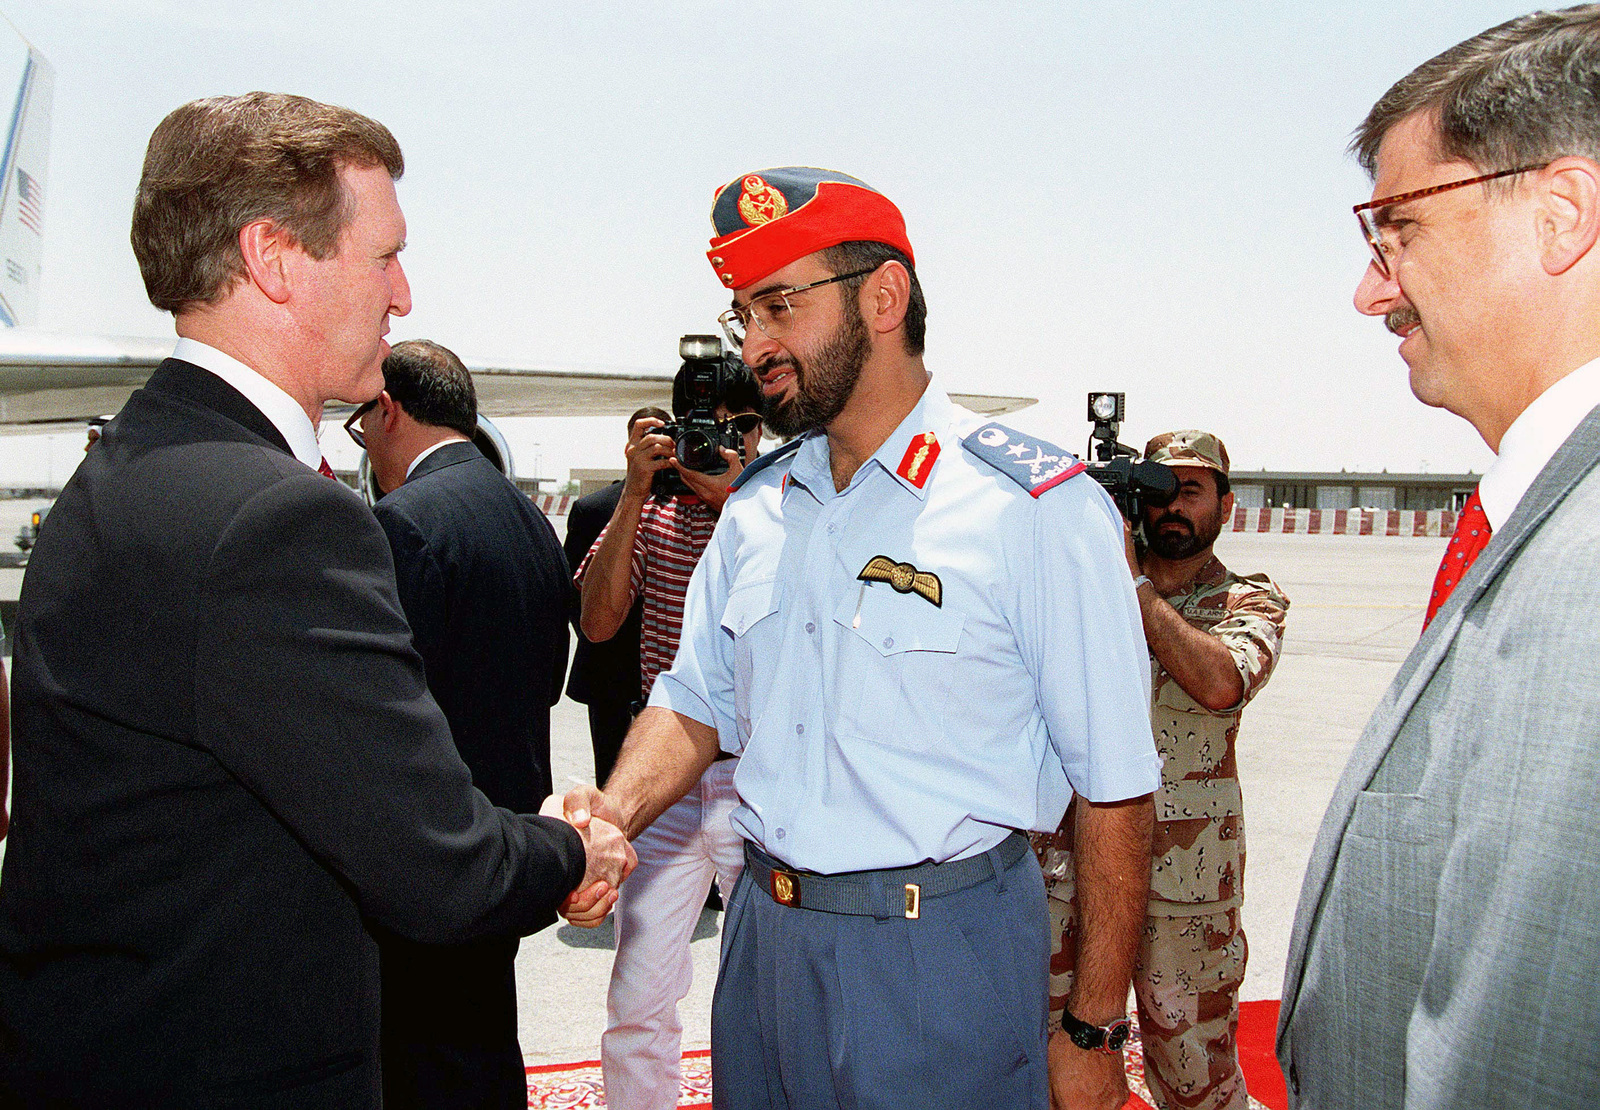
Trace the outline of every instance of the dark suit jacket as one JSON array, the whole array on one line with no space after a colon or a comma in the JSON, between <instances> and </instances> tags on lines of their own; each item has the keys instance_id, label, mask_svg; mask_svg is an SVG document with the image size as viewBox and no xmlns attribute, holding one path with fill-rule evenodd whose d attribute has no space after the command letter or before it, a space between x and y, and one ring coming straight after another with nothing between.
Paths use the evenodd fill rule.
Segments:
<instances>
[{"instance_id":1,"label":"dark suit jacket","mask_svg":"<svg viewBox=\"0 0 1600 1110\"><path fill-rule=\"evenodd\" d=\"M356 494L297 463L272 425L232 388L202 369L169 358L134 395L67 484L33 553L20 604L13 673L14 815L0 882L0 1104L357 1107L379 1104L377 955L364 918L425 942L531 930L583 876L582 842L560 822L499 811L474 789L428 688L394 589L388 542Z\"/></svg>"},{"instance_id":2,"label":"dark suit jacket","mask_svg":"<svg viewBox=\"0 0 1600 1110\"><path fill-rule=\"evenodd\" d=\"M1600 1090L1600 1013L1594 998L1600 959L1600 822L1595 819L1595 787L1600 778L1600 575L1600 408L1595 408L1562 445L1469 569L1403 664L1356 746L1325 814L1304 881L1288 954L1277 1044L1294 1105L1311 1108L1577 1107L1594 1105Z\"/></svg>"},{"instance_id":3,"label":"dark suit jacket","mask_svg":"<svg viewBox=\"0 0 1600 1110\"><path fill-rule=\"evenodd\" d=\"M640 666L640 634L643 604L642 597L636 600L625 621L610 640L596 644L584 637L578 628L579 610L575 603L572 614L573 628L578 631L578 643L567 691L568 696L581 703L592 704L608 701L630 704L639 700L641 683ZM605 488L581 498L570 507L564 550L574 573L611 518L620 500L623 482L618 481Z\"/></svg>"},{"instance_id":4,"label":"dark suit jacket","mask_svg":"<svg viewBox=\"0 0 1600 1110\"><path fill-rule=\"evenodd\" d=\"M560 697L569 646L567 614L574 589L564 553L548 520L473 444L447 443L421 461L403 485L380 500L373 509L393 551L399 596L425 667L428 686L448 719L456 747L472 772L474 783L496 804L520 812L535 812L552 788L550 760L550 709Z\"/></svg>"}]
</instances>

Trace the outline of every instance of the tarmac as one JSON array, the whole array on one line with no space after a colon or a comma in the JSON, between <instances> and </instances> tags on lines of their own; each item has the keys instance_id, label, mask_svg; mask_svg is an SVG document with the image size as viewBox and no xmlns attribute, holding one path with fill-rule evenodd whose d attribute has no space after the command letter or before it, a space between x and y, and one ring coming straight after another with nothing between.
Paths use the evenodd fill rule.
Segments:
<instances>
[{"instance_id":1,"label":"tarmac","mask_svg":"<svg viewBox=\"0 0 1600 1110\"><path fill-rule=\"evenodd\" d=\"M1237 753L1245 801L1248 854L1243 917L1250 944L1250 960L1242 995L1246 1000L1279 998L1287 947L1304 868L1333 787L1371 711L1419 634L1423 607L1446 540L1434 538L1224 533L1216 547L1224 562L1240 573L1267 572L1291 599L1283 653L1273 677L1244 713ZM562 924L524 939L517 963L520 1039L529 1066L597 1060L614 940L609 922L593 931ZM703 912L691 945L695 981L681 1007L684 1051L709 1047L710 1006L720 939L720 913ZM564 699L552 712L552 765L557 791L594 778L585 707ZM11 548L10 539L36 503L0 501L0 545ZM0 565L0 607L11 610L24 570ZM551 520L564 533L565 516Z\"/></svg>"}]
</instances>

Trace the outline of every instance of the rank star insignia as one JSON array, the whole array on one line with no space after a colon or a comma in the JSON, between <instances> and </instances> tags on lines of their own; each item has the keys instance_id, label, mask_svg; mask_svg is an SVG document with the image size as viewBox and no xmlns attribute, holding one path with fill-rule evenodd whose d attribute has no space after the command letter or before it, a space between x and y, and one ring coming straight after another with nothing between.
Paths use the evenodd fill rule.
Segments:
<instances>
[{"instance_id":1,"label":"rank star insignia","mask_svg":"<svg viewBox=\"0 0 1600 1110\"><path fill-rule=\"evenodd\" d=\"M935 573L917 570L911 563L898 562L886 556L880 555L871 558L858 576L858 580L869 582L877 581L886 582L897 592L901 594L915 592L938 607L942 607L942 583Z\"/></svg>"},{"instance_id":2,"label":"rank star insignia","mask_svg":"<svg viewBox=\"0 0 1600 1110\"><path fill-rule=\"evenodd\" d=\"M1069 453L1053 445L995 423L984 426L962 440L963 447L1036 497L1084 471L1085 465Z\"/></svg>"}]
</instances>

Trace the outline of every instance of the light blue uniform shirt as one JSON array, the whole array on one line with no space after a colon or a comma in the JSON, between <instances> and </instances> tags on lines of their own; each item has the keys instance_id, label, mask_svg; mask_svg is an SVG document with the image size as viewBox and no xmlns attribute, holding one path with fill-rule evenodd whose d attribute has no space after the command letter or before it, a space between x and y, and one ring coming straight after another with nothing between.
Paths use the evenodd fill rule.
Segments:
<instances>
[{"instance_id":1,"label":"light blue uniform shirt","mask_svg":"<svg viewBox=\"0 0 1600 1110\"><path fill-rule=\"evenodd\" d=\"M962 448L959 440L984 422L930 385L915 408L841 493L833 489L826 436L814 433L793 453L758 473L730 499L689 585L679 653L672 669L659 677L648 700L717 729L722 748L742 755L735 782L741 802L732 819L742 835L790 866L826 873L940 862L987 851L1015 829L1055 829L1074 790L1095 802L1151 793L1161 780L1149 719L1149 659L1117 511L1095 480L1079 475L1037 496ZM942 603L857 576L879 554L938 576ZM914 437L934 432L940 450L922 487L896 473Z\"/></svg>"}]
</instances>

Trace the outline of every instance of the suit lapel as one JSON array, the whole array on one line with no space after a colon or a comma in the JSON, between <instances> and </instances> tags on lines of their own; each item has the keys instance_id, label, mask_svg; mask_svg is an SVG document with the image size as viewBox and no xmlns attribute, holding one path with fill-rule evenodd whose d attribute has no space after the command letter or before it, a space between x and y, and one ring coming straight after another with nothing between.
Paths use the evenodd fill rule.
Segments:
<instances>
[{"instance_id":1,"label":"suit lapel","mask_svg":"<svg viewBox=\"0 0 1600 1110\"><path fill-rule=\"evenodd\" d=\"M1562 444L1501 528L1494 535L1405 660L1356 745L1329 804L1304 879L1286 966L1284 996L1281 1003L1280 1048L1300 986L1306 953L1347 826L1359 794L1367 788L1418 698L1452 647L1467 614L1566 495L1600 462L1600 410L1597 406Z\"/></svg>"}]
</instances>

